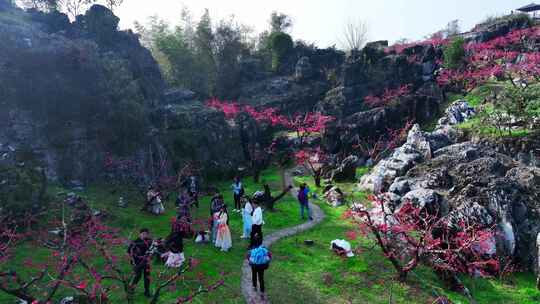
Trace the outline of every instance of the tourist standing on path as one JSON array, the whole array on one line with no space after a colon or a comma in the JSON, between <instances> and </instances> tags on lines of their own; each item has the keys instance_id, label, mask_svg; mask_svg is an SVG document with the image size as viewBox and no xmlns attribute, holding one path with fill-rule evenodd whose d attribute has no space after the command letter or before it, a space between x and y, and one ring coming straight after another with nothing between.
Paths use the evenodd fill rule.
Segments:
<instances>
[{"instance_id":1,"label":"tourist standing on path","mask_svg":"<svg viewBox=\"0 0 540 304\"><path fill-rule=\"evenodd\" d=\"M236 176L234 182L232 185L234 200L234 205L235 203L234 210L236 212L241 212L242 207L241 204L241 198L244 194L244 189L240 177Z\"/></svg>"},{"instance_id":2,"label":"tourist standing on path","mask_svg":"<svg viewBox=\"0 0 540 304\"><path fill-rule=\"evenodd\" d=\"M307 211L308 216L309 220L313 220L309 206L309 198L308 200L310 190L308 186L304 183L302 185L301 183L298 193L297 198L300 204L301 210L301 216L303 220L304 218L304 209L308 210Z\"/></svg>"},{"instance_id":3,"label":"tourist standing on path","mask_svg":"<svg viewBox=\"0 0 540 304\"><path fill-rule=\"evenodd\" d=\"M262 243L263 237L262 227L264 224L262 207L260 205L264 197L264 193L258 190L253 196L251 202L254 209L252 217L252 228L250 236L250 248L254 248L255 242L255 235L259 236Z\"/></svg>"},{"instance_id":4,"label":"tourist standing on path","mask_svg":"<svg viewBox=\"0 0 540 304\"><path fill-rule=\"evenodd\" d=\"M139 237L131 243L128 249L128 252L131 258L131 262L134 268L134 277L132 281L131 287L135 289L142 276L144 279L144 294L146 297L150 297L150 259L149 250L153 241L150 237L149 230L145 228L140 230Z\"/></svg>"},{"instance_id":5,"label":"tourist standing on path","mask_svg":"<svg viewBox=\"0 0 540 304\"><path fill-rule=\"evenodd\" d=\"M254 247L249 251L247 256L252 272L252 282L254 290L257 291L257 287L259 284L261 295L261 299L265 300L265 291L264 272L268 268L271 261L272 257L271 253L262 245L262 240L257 233L254 240Z\"/></svg>"},{"instance_id":6,"label":"tourist standing on path","mask_svg":"<svg viewBox=\"0 0 540 304\"><path fill-rule=\"evenodd\" d=\"M252 219L253 207L250 201L246 199L243 199L244 203L244 208L242 209L243 215L242 213L243 219L243 233L241 237L243 239L250 237L252 226Z\"/></svg>"},{"instance_id":7,"label":"tourist standing on path","mask_svg":"<svg viewBox=\"0 0 540 304\"><path fill-rule=\"evenodd\" d=\"M232 246L232 240L230 230L228 224L229 224L228 219L228 214L226 206L223 206L221 210L218 214L217 221L218 222L217 233L215 244L216 247L221 248L221 251L228 251Z\"/></svg>"}]
</instances>

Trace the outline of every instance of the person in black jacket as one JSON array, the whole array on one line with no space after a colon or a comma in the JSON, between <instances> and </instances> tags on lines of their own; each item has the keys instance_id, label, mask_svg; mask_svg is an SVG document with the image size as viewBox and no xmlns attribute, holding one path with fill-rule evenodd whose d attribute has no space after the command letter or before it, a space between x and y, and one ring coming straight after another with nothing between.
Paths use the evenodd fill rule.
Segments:
<instances>
[{"instance_id":1,"label":"person in black jacket","mask_svg":"<svg viewBox=\"0 0 540 304\"><path fill-rule=\"evenodd\" d=\"M147 297L151 297L150 290L150 256L149 251L151 247L153 241L150 237L149 230L145 228L140 230L139 237L131 243L128 249L128 252L131 258L131 262L134 268L134 277L132 281L132 288L135 288L142 277L144 278L144 295Z\"/></svg>"}]
</instances>

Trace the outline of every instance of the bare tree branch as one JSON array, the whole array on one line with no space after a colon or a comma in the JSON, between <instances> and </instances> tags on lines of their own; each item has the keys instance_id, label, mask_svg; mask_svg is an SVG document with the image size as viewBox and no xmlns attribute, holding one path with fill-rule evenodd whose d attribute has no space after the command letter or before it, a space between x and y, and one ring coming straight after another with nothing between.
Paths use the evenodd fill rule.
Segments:
<instances>
[{"instance_id":1,"label":"bare tree branch","mask_svg":"<svg viewBox=\"0 0 540 304\"><path fill-rule=\"evenodd\" d=\"M344 27L342 37L339 39L342 46L346 51L360 50L365 44L367 42L369 30L368 26L366 22L361 20L355 21L348 21Z\"/></svg>"}]
</instances>

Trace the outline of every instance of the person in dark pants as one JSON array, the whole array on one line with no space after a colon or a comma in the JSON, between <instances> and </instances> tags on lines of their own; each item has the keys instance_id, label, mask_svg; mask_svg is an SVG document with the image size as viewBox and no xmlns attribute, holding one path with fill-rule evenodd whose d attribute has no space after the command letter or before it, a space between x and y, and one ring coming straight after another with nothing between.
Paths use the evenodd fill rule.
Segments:
<instances>
[{"instance_id":1,"label":"person in dark pants","mask_svg":"<svg viewBox=\"0 0 540 304\"><path fill-rule=\"evenodd\" d=\"M244 194L244 190L240 177L235 177L234 183L232 185L234 200L235 205L233 211L236 212L241 212L242 207L241 203L241 199Z\"/></svg>"},{"instance_id":2,"label":"person in dark pants","mask_svg":"<svg viewBox=\"0 0 540 304\"><path fill-rule=\"evenodd\" d=\"M144 282L144 295L147 297L151 297L150 290L150 261L149 250L152 244L152 240L149 234L149 230L145 228L140 230L139 237L131 243L128 249L128 252L131 258L131 262L134 268L134 277L132 281L132 288L135 288L142 277Z\"/></svg>"},{"instance_id":3,"label":"person in dark pants","mask_svg":"<svg viewBox=\"0 0 540 304\"><path fill-rule=\"evenodd\" d=\"M272 256L270 252L262 245L262 240L258 234L255 234L254 239L254 248L251 249L248 254L248 260L252 270L252 281L253 287L256 292L258 284L261 292L261 298L264 299L265 297L265 290L264 273L266 269L268 269Z\"/></svg>"},{"instance_id":4,"label":"person in dark pants","mask_svg":"<svg viewBox=\"0 0 540 304\"><path fill-rule=\"evenodd\" d=\"M264 193L258 190L253 196L251 202L254 210L252 216L252 228L250 236L250 248L254 248L256 244L255 242L256 240L255 236L259 237L262 244L263 238L262 226L264 224L262 208L260 206L264 198Z\"/></svg>"},{"instance_id":5,"label":"person in dark pants","mask_svg":"<svg viewBox=\"0 0 540 304\"><path fill-rule=\"evenodd\" d=\"M309 192L310 191L308 187L304 182L299 188L297 198L300 204L301 210L301 218L304 219L304 209L306 209L309 220L313 220L310 208L309 207L309 198L308 200Z\"/></svg>"}]
</instances>

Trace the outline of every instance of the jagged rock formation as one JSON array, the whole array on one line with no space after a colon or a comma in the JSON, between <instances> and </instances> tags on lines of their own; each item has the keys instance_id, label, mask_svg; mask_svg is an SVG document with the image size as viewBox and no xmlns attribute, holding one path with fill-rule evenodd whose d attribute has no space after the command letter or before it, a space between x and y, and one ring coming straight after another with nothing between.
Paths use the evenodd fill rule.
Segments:
<instances>
[{"instance_id":1,"label":"jagged rock formation","mask_svg":"<svg viewBox=\"0 0 540 304\"><path fill-rule=\"evenodd\" d=\"M376 165L370 174L361 179L360 188L378 193L386 193L396 210L405 201L413 202L422 207L435 210L452 218L460 218L465 217L488 227L494 225L498 228L497 250L501 253L517 257L522 264L535 270L537 264L536 247L536 239L540 229L540 168L525 166L508 155L497 152L495 146L487 144L468 141L459 142L463 135L452 126L473 116L475 111L464 102L457 102L448 109L445 116L441 118L435 131L430 133L421 132L416 125L410 132L406 143L395 151L392 156Z\"/></svg>"},{"instance_id":2,"label":"jagged rock formation","mask_svg":"<svg viewBox=\"0 0 540 304\"><path fill-rule=\"evenodd\" d=\"M409 131L407 142L402 146L394 151L390 157L381 161L375 166L370 174L363 177L359 186L364 190L375 192L381 192L387 189L393 182L395 178L403 175L414 166L418 164L431 159L433 154L438 150L457 142L460 136L459 131L452 126L464 121L474 115L474 109L468 106L467 101L458 101L448 108L445 115L440 119L435 130L430 133L422 132L418 123Z\"/></svg>"},{"instance_id":3,"label":"jagged rock formation","mask_svg":"<svg viewBox=\"0 0 540 304\"><path fill-rule=\"evenodd\" d=\"M346 60L343 66L339 86L328 92L323 100L316 106L324 112L339 117L347 117L363 109L362 104L363 98L370 94L380 94L387 88L396 88L402 85L412 85L414 90L419 89L427 82L431 81L435 68L436 52L440 52L429 46L405 50L403 54L386 53L385 49L388 45L388 41L380 41L367 44L363 50L352 53ZM417 54L418 61L412 63L407 57L411 53ZM440 95L426 95L440 99ZM423 69L425 64L433 67Z\"/></svg>"},{"instance_id":4,"label":"jagged rock formation","mask_svg":"<svg viewBox=\"0 0 540 304\"><path fill-rule=\"evenodd\" d=\"M464 37L467 42L471 41L476 42L485 42L498 37L505 35L514 30L519 29L523 29L527 28L531 26L531 21L526 14L516 14L498 18L493 21L488 21L482 24L477 25L471 32L465 34Z\"/></svg>"}]
</instances>

